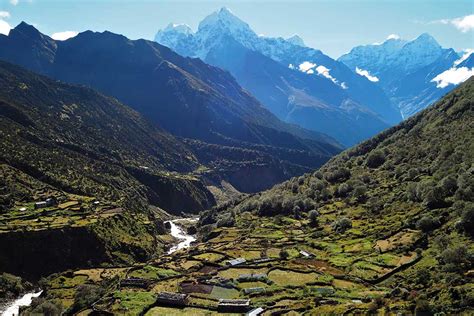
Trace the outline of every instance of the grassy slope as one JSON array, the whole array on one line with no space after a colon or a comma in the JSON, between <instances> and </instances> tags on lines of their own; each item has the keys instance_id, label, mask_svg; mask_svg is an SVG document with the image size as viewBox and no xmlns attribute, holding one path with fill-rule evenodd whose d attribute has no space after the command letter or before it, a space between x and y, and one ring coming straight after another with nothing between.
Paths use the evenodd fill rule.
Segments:
<instances>
[{"instance_id":1,"label":"grassy slope","mask_svg":"<svg viewBox=\"0 0 474 316\"><path fill-rule=\"evenodd\" d=\"M132 201L135 206L145 207L147 201L171 211L187 208L197 210L209 206L212 200L210 194L198 180L185 176L199 166L192 152L184 145L169 134L151 125L136 112L112 99L85 88L60 83L24 70L18 67L5 63L0 63L0 131L1 139L0 160L30 175L59 189L74 193L100 197L126 204ZM185 203L173 205L169 198L173 194L191 196Z\"/></svg>"},{"instance_id":2,"label":"grassy slope","mask_svg":"<svg viewBox=\"0 0 474 316\"><path fill-rule=\"evenodd\" d=\"M109 276L98 281L89 276L73 288L64 286L54 289L54 276L46 285L45 301L63 305L63 309L90 306L90 302L81 301L83 283L101 289L102 302L94 307L118 314L145 313L155 315L186 311L192 313L215 311L217 304L214 295L250 298L253 306L263 306L267 314L295 311L305 314L331 314L380 312L401 313L472 312L474 289L471 273L474 244L470 235L473 230L473 202L474 122L473 110L474 80L471 79L431 108L366 142L337 156L315 173L293 179L264 192L223 207L201 214L201 230L206 241L198 244L189 251L161 257L147 264L155 267L134 267L135 274L141 274L151 281L147 289L120 288L112 283L114 271L103 274ZM182 281L204 293L193 293L185 310L153 306L153 294L162 291L182 291ZM170 269L179 274L169 279L158 279L147 274L150 269ZM229 267L225 261L239 257L247 258L247 263L239 267ZM241 280L239 275L262 272L267 276L259 280ZM265 293L246 294L244 288L264 287ZM46 303L40 300L32 308L37 311ZM79 272L90 276L96 274L95 269ZM309 259L300 253L301 249L315 256ZM260 258L270 258L268 262L251 262ZM76 278L64 276L68 282ZM118 276L125 279L126 273Z\"/></svg>"}]
</instances>

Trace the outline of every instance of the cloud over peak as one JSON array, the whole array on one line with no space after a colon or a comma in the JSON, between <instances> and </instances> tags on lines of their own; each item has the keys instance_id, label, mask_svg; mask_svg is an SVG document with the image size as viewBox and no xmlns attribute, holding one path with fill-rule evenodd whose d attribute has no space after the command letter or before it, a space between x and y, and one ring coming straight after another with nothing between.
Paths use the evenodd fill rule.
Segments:
<instances>
[{"instance_id":1,"label":"cloud over peak","mask_svg":"<svg viewBox=\"0 0 474 316\"><path fill-rule=\"evenodd\" d=\"M386 40L390 40L392 39L397 40L401 38L398 34L391 34L387 36Z\"/></svg>"},{"instance_id":2,"label":"cloud over peak","mask_svg":"<svg viewBox=\"0 0 474 316\"><path fill-rule=\"evenodd\" d=\"M78 32L72 31L63 31L65 32L60 32L54 33L50 36L55 40L62 41L69 39L70 38L76 37L74 36L78 35Z\"/></svg>"},{"instance_id":3,"label":"cloud over peak","mask_svg":"<svg viewBox=\"0 0 474 316\"><path fill-rule=\"evenodd\" d=\"M467 15L463 17L461 17L450 19L443 19L435 21L431 22L433 23L437 23L446 24L452 25L462 32L465 33L474 29L474 14L470 14L472 15Z\"/></svg>"},{"instance_id":4,"label":"cloud over peak","mask_svg":"<svg viewBox=\"0 0 474 316\"><path fill-rule=\"evenodd\" d=\"M430 81L432 82L436 82L438 88L444 88L451 84L456 85L461 83L465 81L474 75L474 67L470 69L467 67L463 67L457 68L453 67L439 74Z\"/></svg>"},{"instance_id":5,"label":"cloud over peak","mask_svg":"<svg viewBox=\"0 0 474 316\"><path fill-rule=\"evenodd\" d=\"M369 71L361 69L362 68L356 67L356 69L355 70L358 75L365 77L370 81L373 82L378 82L379 80L379 78L375 76L370 75Z\"/></svg>"}]
</instances>

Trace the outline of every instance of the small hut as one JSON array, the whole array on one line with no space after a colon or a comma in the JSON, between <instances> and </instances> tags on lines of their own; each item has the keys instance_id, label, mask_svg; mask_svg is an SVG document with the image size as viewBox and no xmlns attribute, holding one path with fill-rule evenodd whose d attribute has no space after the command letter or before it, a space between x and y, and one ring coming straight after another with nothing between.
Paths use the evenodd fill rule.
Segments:
<instances>
[{"instance_id":1,"label":"small hut","mask_svg":"<svg viewBox=\"0 0 474 316\"><path fill-rule=\"evenodd\" d=\"M123 287L132 287L143 288L147 288L149 284L149 281L145 279L137 278L128 278L120 281L120 286Z\"/></svg>"},{"instance_id":2,"label":"small hut","mask_svg":"<svg viewBox=\"0 0 474 316\"><path fill-rule=\"evenodd\" d=\"M186 306L187 304L188 296L189 295L185 294L170 292L160 292L157 296L156 302L161 305L174 306Z\"/></svg>"},{"instance_id":3,"label":"small hut","mask_svg":"<svg viewBox=\"0 0 474 316\"><path fill-rule=\"evenodd\" d=\"M235 258L237 259L228 260L227 263L232 266L234 266L242 264L246 262L246 259L244 258Z\"/></svg>"},{"instance_id":4,"label":"small hut","mask_svg":"<svg viewBox=\"0 0 474 316\"><path fill-rule=\"evenodd\" d=\"M243 313L247 311L250 307L250 300L248 299L220 299L218 305L218 312L228 312Z\"/></svg>"}]
</instances>

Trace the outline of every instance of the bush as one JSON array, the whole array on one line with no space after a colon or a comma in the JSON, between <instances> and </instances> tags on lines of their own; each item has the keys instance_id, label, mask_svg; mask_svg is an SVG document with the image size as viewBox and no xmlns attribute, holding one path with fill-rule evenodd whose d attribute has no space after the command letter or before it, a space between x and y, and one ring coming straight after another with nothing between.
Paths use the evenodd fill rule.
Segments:
<instances>
[{"instance_id":1,"label":"bush","mask_svg":"<svg viewBox=\"0 0 474 316\"><path fill-rule=\"evenodd\" d=\"M335 195L339 197L345 197L351 192L352 188L349 184L345 183L341 183L337 188L335 192Z\"/></svg>"},{"instance_id":2,"label":"bush","mask_svg":"<svg viewBox=\"0 0 474 316\"><path fill-rule=\"evenodd\" d=\"M103 289L97 285L87 284L82 284L77 287L74 297L74 305L70 308L74 311L78 311L90 306L90 305L98 300L104 293Z\"/></svg>"},{"instance_id":3,"label":"bush","mask_svg":"<svg viewBox=\"0 0 474 316\"><path fill-rule=\"evenodd\" d=\"M319 221L319 216L320 216L319 212L315 210L311 210L308 215L309 216L310 224L310 225L314 227L318 225Z\"/></svg>"},{"instance_id":4,"label":"bush","mask_svg":"<svg viewBox=\"0 0 474 316\"><path fill-rule=\"evenodd\" d=\"M280 259L285 260L287 260L289 258L289 254L287 250L283 249L282 249L279 254L280 258Z\"/></svg>"},{"instance_id":5,"label":"bush","mask_svg":"<svg viewBox=\"0 0 474 316\"><path fill-rule=\"evenodd\" d=\"M382 165L385 161L385 154L382 152L377 150L370 153L367 158L367 163L366 163L369 168L376 168Z\"/></svg>"},{"instance_id":6,"label":"bush","mask_svg":"<svg viewBox=\"0 0 474 316\"><path fill-rule=\"evenodd\" d=\"M337 233L344 233L346 230L351 228L352 226L352 222L349 218L343 217L343 218L336 220L332 225L332 229Z\"/></svg>"},{"instance_id":7,"label":"bush","mask_svg":"<svg viewBox=\"0 0 474 316\"><path fill-rule=\"evenodd\" d=\"M367 196L366 197L367 188L363 185L359 185L354 188L352 195L357 201L362 202L366 200Z\"/></svg>"},{"instance_id":8,"label":"bush","mask_svg":"<svg viewBox=\"0 0 474 316\"><path fill-rule=\"evenodd\" d=\"M468 268L472 258L471 257L466 246L462 245L448 248L442 252L440 256L440 260L445 266L445 270L450 271L464 270L464 269Z\"/></svg>"},{"instance_id":9,"label":"bush","mask_svg":"<svg viewBox=\"0 0 474 316\"><path fill-rule=\"evenodd\" d=\"M468 234L469 234L474 237L474 207L470 206L468 209L464 210L461 216L461 218L459 222L459 225L462 230Z\"/></svg>"},{"instance_id":10,"label":"bush","mask_svg":"<svg viewBox=\"0 0 474 316\"><path fill-rule=\"evenodd\" d=\"M49 301L47 301L41 298L36 298L38 299L34 299L31 305L31 312L26 312L25 315L36 315L53 316L57 316L62 315L62 307L59 305L53 302Z\"/></svg>"},{"instance_id":11,"label":"bush","mask_svg":"<svg viewBox=\"0 0 474 316\"><path fill-rule=\"evenodd\" d=\"M446 196L453 196L456 191L458 187L457 184L457 179L452 175L448 175L441 180L440 185L443 191Z\"/></svg>"},{"instance_id":12,"label":"bush","mask_svg":"<svg viewBox=\"0 0 474 316\"><path fill-rule=\"evenodd\" d=\"M222 216L222 217L218 219L216 224L218 228L219 227L231 227L235 225L235 221L234 217L232 213L229 213Z\"/></svg>"},{"instance_id":13,"label":"bush","mask_svg":"<svg viewBox=\"0 0 474 316\"><path fill-rule=\"evenodd\" d=\"M334 169L326 172L324 176L327 181L331 183L335 183L342 182L350 178L351 174L349 170L349 169L343 167L341 168Z\"/></svg>"},{"instance_id":14,"label":"bush","mask_svg":"<svg viewBox=\"0 0 474 316\"><path fill-rule=\"evenodd\" d=\"M423 216L416 224L417 228L423 231L424 232L429 232L433 230L439 226L440 224L439 220L427 215L428 216Z\"/></svg>"}]
</instances>

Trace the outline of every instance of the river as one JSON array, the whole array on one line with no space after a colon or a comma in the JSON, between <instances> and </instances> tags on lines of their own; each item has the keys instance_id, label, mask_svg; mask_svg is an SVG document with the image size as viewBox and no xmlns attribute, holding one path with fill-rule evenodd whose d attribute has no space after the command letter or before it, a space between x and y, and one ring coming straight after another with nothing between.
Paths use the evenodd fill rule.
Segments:
<instances>
[{"instance_id":1,"label":"river","mask_svg":"<svg viewBox=\"0 0 474 316\"><path fill-rule=\"evenodd\" d=\"M171 247L168 251L168 254L171 254L181 249L188 248L192 242L193 242L197 239L194 236L187 234L183 227L182 227L176 224L182 221L195 222L199 219L195 218L184 218L182 219L177 219L169 221L171 227L171 231L170 234L174 237L179 240L179 241L176 245Z\"/></svg>"},{"instance_id":2,"label":"river","mask_svg":"<svg viewBox=\"0 0 474 316\"><path fill-rule=\"evenodd\" d=\"M43 291L38 291L40 292L33 292L24 294L22 297L17 299L11 303L5 306L5 309L0 310L2 316L18 316L19 314L19 310L21 306L28 306L32 303L32 299L40 296L42 292Z\"/></svg>"}]
</instances>

